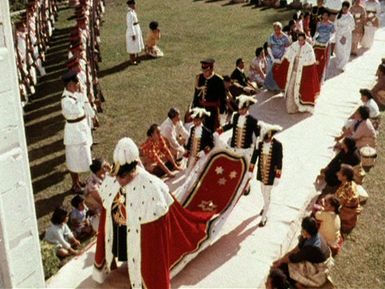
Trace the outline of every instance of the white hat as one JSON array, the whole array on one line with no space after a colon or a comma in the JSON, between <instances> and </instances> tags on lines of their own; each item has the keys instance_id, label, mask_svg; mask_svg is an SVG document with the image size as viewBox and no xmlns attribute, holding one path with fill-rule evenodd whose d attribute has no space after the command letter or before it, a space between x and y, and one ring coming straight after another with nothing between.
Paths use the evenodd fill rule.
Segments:
<instances>
[{"instance_id":1,"label":"white hat","mask_svg":"<svg viewBox=\"0 0 385 289\"><path fill-rule=\"evenodd\" d=\"M274 124L275 125L267 123L260 121L258 123L260 127L260 135L263 140L264 136L270 132L278 132L282 131L283 128L281 126Z\"/></svg>"},{"instance_id":2,"label":"white hat","mask_svg":"<svg viewBox=\"0 0 385 289\"><path fill-rule=\"evenodd\" d=\"M191 112L191 117L194 118L198 117L201 118L205 115L209 116L212 114L203 108L195 107L196 108L192 108L190 112Z\"/></svg>"},{"instance_id":3,"label":"white hat","mask_svg":"<svg viewBox=\"0 0 385 289\"><path fill-rule=\"evenodd\" d=\"M119 164L121 166L125 164L129 164L135 161L139 161L139 152L138 148L132 139L128 137L127 137L120 139L115 148L113 154L113 159L115 164Z\"/></svg>"},{"instance_id":4,"label":"white hat","mask_svg":"<svg viewBox=\"0 0 385 289\"><path fill-rule=\"evenodd\" d=\"M256 103L257 101L253 96L249 96L242 94L235 99L238 101L238 108L240 109L246 105L247 107L251 105Z\"/></svg>"}]
</instances>

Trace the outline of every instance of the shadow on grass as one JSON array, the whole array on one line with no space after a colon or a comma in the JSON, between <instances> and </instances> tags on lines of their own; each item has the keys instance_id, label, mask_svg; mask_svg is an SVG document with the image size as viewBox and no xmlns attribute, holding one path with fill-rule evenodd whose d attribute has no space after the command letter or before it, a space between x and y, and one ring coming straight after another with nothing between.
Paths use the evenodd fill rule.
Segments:
<instances>
[{"instance_id":1,"label":"shadow on grass","mask_svg":"<svg viewBox=\"0 0 385 289\"><path fill-rule=\"evenodd\" d=\"M72 190L69 190L64 192L53 195L50 197L45 199L41 199L35 202L36 212L37 218L40 218L49 214L52 213L53 209L61 205L66 196L68 196L72 194Z\"/></svg>"},{"instance_id":2,"label":"shadow on grass","mask_svg":"<svg viewBox=\"0 0 385 289\"><path fill-rule=\"evenodd\" d=\"M58 156L48 160L44 161L37 165L31 166L31 175L33 179L37 179L36 178L41 176L45 176L51 173L58 166L65 162L65 156L66 155L62 154Z\"/></svg>"},{"instance_id":3,"label":"shadow on grass","mask_svg":"<svg viewBox=\"0 0 385 289\"><path fill-rule=\"evenodd\" d=\"M29 152L29 161L32 162L41 158L45 157L48 151L52 153L56 153L56 152L64 150L64 145L62 140L60 139L39 147L40 148L31 149Z\"/></svg>"},{"instance_id":4,"label":"shadow on grass","mask_svg":"<svg viewBox=\"0 0 385 289\"><path fill-rule=\"evenodd\" d=\"M118 73L126 69L133 64L130 63L130 60L127 60L114 66L100 71L98 75L99 77L99 78L116 73ZM140 61L143 61L156 60L156 58L153 58L146 55L140 55L139 58Z\"/></svg>"},{"instance_id":5,"label":"shadow on grass","mask_svg":"<svg viewBox=\"0 0 385 289\"><path fill-rule=\"evenodd\" d=\"M58 167L64 164L65 161L63 139L58 140L58 133L62 131L64 127L64 119L61 114L61 96L63 88L63 84L60 77L64 73L65 69L64 64L68 56L69 34L72 27L54 29L53 35L50 41L50 47L47 52L45 64L47 75L39 80L36 90L36 94L31 97L31 101L27 104L24 110L24 115L26 135L29 151L30 167L34 194L38 194L50 187L56 185L64 180L65 172L59 171ZM36 202L36 210L38 217L43 216L51 212L54 207L62 202L65 196L65 193L53 196L49 203L43 205L40 201ZM49 192L45 192L45 196L50 196Z\"/></svg>"}]
</instances>

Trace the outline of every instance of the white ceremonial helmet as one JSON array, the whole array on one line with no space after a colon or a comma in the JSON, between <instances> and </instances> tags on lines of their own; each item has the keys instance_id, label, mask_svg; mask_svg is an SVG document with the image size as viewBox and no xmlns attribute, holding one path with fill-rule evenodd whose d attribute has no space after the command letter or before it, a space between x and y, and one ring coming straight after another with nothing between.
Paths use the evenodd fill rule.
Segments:
<instances>
[{"instance_id":1,"label":"white ceremonial helmet","mask_svg":"<svg viewBox=\"0 0 385 289\"><path fill-rule=\"evenodd\" d=\"M135 161L139 161L139 151L137 146L132 139L128 137L124 137L118 141L113 153L113 159L115 164L123 165L127 163L127 164L131 163Z\"/></svg>"}]
</instances>

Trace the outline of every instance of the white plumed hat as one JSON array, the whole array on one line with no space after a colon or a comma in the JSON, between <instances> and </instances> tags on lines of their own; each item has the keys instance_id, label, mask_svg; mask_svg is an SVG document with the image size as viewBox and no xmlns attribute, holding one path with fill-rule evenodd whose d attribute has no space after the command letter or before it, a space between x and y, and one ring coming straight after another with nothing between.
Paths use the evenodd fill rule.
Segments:
<instances>
[{"instance_id":1,"label":"white plumed hat","mask_svg":"<svg viewBox=\"0 0 385 289\"><path fill-rule=\"evenodd\" d=\"M264 139L265 135L270 132L278 132L282 131L283 128L280 126L275 124L271 124L261 121L259 121L258 124L260 127L260 135L261 139Z\"/></svg>"},{"instance_id":2,"label":"white plumed hat","mask_svg":"<svg viewBox=\"0 0 385 289\"><path fill-rule=\"evenodd\" d=\"M127 137L120 139L115 148L113 154L113 159L115 164L119 164L121 166L125 164L129 164L135 161L139 161L139 152L138 148L132 139L128 137Z\"/></svg>"},{"instance_id":3,"label":"white plumed hat","mask_svg":"<svg viewBox=\"0 0 385 289\"><path fill-rule=\"evenodd\" d=\"M204 115L210 116L212 114L203 108L196 107L191 109L191 117L194 118L198 117L203 119Z\"/></svg>"},{"instance_id":4,"label":"white plumed hat","mask_svg":"<svg viewBox=\"0 0 385 289\"><path fill-rule=\"evenodd\" d=\"M249 106L256 103L257 101L254 97L241 94L236 99L238 102L238 108L240 109L244 107L245 106Z\"/></svg>"}]
</instances>

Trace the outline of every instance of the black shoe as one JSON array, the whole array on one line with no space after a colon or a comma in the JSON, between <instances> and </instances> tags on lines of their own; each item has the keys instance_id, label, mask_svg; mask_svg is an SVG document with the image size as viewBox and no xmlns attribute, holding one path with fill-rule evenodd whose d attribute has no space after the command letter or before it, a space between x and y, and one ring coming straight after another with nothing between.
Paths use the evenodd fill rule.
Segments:
<instances>
[{"instance_id":1,"label":"black shoe","mask_svg":"<svg viewBox=\"0 0 385 289\"><path fill-rule=\"evenodd\" d=\"M263 219L265 220L261 220L258 226L260 227L264 227L267 221L267 218Z\"/></svg>"},{"instance_id":2,"label":"black shoe","mask_svg":"<svg viewBox=\"0 0 385 289\"><path fill-rule=\"evenodd\" d=\"M263 215L264 209L262 209L259 214L261 217Z\"/></svg>"},{"instance_id":3,"label":"black shoe","mask_svg":"<svg viewBox=\"0 0 385 289\"><path fill-rule=\"evenodd\" d=\"M249 185L249 187L246 191L245 189L244 196L248 196L249 195L251 190L250 187Z\"/></svg>"}]
</instances>

